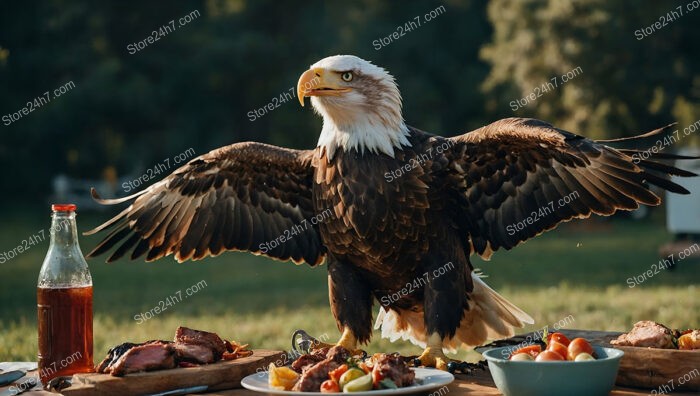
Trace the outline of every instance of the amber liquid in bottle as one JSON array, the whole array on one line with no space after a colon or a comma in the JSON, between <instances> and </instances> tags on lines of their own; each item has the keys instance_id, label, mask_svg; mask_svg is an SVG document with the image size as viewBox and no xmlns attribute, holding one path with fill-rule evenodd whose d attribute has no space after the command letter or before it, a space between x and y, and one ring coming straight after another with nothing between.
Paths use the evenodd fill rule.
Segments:
<instances>
[{"instance_id":1,"label":"amber liquid in bottle","mask_svg":"<svg viewBox=\"0 0 700 396\"><path fill-rule=\"evenodd\" d=\"M93 356L93 287L90 271L79 247L76 222L75 205L69 204L52 205L53 212L50 233L51 239L48 251L40 272L37 287L38 341L38 366L40 381L45 385L55 377L94 371Z\"/></svg>"},{"instance_id":2,"label":"amber liquid in bottle","mask_svg":"<svg viewBox=\"0 0 700 396\"><path fill-rule=\"evenodd\" d=\"M40 379L44 385L51 379L58 376L69 376L76 373L93 372L93 330L92 326L93 306L93 288L89 287L61 288L37 288L39 339L39 346L38 361Z\"/></svg>"}]
</instances>

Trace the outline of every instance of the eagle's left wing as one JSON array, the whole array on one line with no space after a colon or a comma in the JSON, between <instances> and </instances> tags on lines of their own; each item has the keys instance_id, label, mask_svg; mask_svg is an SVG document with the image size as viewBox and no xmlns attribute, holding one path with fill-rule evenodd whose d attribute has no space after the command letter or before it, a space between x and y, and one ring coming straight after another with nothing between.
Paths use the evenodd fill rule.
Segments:
<instances>
[{"instance_id":1,"label":"eagle's left wing","mask_svg":"<svg viewBox=\"0 0 700 396\"><path fill-rule=\"evenodd\" d=\"M313 266L325 260L326 248L322 243L317 224L311 222L315 215L312 202L312 151L293 150L260 143L244 142L220 148L192 160L161 181L132 196L113 200L103 200L93 191L93 198L104 204L115 204L127 201L133 201L125 210L107 222L86 234L92 234L108 228L112 231L87 257L94 257L115 248L107 261L113 261L130 252L131 260L145 255L148 262L172 254L179 261L215 256L226 250L248 251L281 260L292 260L297 263L304 261Z\"/></svg>"},{"instance_id":2,"label":"eagle's left wing","mask_svg":"<svg viewBox=\"0 0 700 396\"><path fill-rule=\"evenodd\" d=\"M451 148L447 153L449 176L448 182L457 200L455 218L461 228L467 231L472 250L488 260L492 252L502 248L508 250L520 243L573 218L586 218L592 214L609 215L619 210L635 210L640 204L658 205L661 199L648 188L650 183L672 192L688 194L686 189L668 180L667 175L692 176L696 174L652 160L656 158L689 158L658 153L647 159L638 156L640 152L632 149L616 149L609 146L613 141L598 142L556 128L542 121L532 119L510 118L495 122L482 128L450 139ZM670 130L669 126L638 137L645 138ZM627 145L634 140L629 138L620 140Z\"/></svg>"}]
</instances>

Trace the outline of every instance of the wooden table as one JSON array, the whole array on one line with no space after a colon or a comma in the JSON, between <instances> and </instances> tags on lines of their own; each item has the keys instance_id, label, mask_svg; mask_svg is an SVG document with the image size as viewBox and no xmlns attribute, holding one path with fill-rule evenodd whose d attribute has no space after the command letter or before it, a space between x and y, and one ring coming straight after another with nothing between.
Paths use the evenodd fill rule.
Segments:
<instances>
[{"instance_id":1,"label":"wooden table","mask_svg":"<svg viewBox=\"0 0 700 396\"><path fill-rule=\"evenodd\" d=\"M444 394L455 395L473 395L494 396L502 394L496 388L488 371L479 371L472 375L467 376L462 374L457 375L456 381L448 386L450 392ZM645 389L636 389L616 387L610 394L612 396L649 396L651 390ZM255 392L244 389L237 389L233 390L219 391L205 394L209 396L260 396L260 393ZM54 395L56 394L44 391L29 391L21 394L29 396L45 396ZM672 395L686 396L693 395L697 395L697 393L673 393ZM7 389L7 386L0 389L1 390ZM26 380L25 376L22 380Z\"/></svg>"},{"instance_id":2,"label":"wooden table","mask_svg":"<svg viewBox=\"0 0 700 396\"><path fill-rule=\"evenodd\" d=\"M458 374L456 377L456 381L449 385L449 395L479 395L490 396L501 395L501 393L497 390L488 370L477 370L472 375ZM571 337L583 336L595 343L596 340L610 339L612 333L589 331L584 331L571 330L562 332ZM644 395L647 396L651 394L651 389L636 389L620 387L616 387L609 395L616 396L630 396L635 395L640 396ZM255 392L244 389L235 389L233 390L217 391L209 393L206 395L227 396L259 396L260 393ZM47 396L53 394L42 390L33 391L22 393L22 395ZM698 395L698 393L684 392L674 392L673 395ZM514 339L523 338L527 335L515 336ZM28 375L36 375L36 371L28 373ZM6 387L0 387L0 391L8 388ZM27 381L26 377L19 381Z\"/></svg>"}]
</instances>

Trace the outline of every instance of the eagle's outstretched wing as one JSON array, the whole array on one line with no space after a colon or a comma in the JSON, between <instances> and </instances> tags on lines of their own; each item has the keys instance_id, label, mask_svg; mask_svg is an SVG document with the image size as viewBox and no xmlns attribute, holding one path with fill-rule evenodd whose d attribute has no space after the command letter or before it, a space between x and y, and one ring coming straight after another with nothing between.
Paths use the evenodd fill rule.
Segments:
<instances>
[{"instance_id":1,"label":"eagle's outstretched wing","mask_svg":"<svg viewBox=\"0 0 700 396\"><path fill-rule=\"evenodd\" d=\"M142 191L129 197L111 200L101 200L93 190L93 196L99 203L112 204L133 200L129 207L104 224L86 233L92 234L111 227L111 232L88 256L97 256L119 245L106 261L114 261L130 251L132 260L146 254L146 261L152 261L173 253L178 261L215 256L226 250L242 250L283 260L304 261L312 265L320 263L325 258L325 248L322 244L317 227L309 221L313 216L311 151L299 151L258 143L247 142L235 144L215 150L192 160L161 181Z\"/></svg>"},{"instance_id":2,"label":"eagle's outstretched wing","mask_svg":"<svg viewBox=\"0 0 700 396\"><path fill-rule=\"evenodd\" d=\"M632 210L638 208L639 204L658 205L661 199L648 188L650 183L672 192L686 194L688 190L668 180L668 175L691 176L696 174L653 160L660 158L690 158L667 154L651 153L651 157L634 155L640 153L634 149L617 149L610 147L615 141L595 141L556 128L545 122L533 119L508 118L450 139L453 144L449 151L451 172L450 183L457 192L459 211L456 216L461 227L466 230L474 252L488 259L493 251L503 248L508 250L520 243L573 218L586 218L592 214L609 215L619 210ZM671 125L638 137L640 141L669 130ZM618 141L628 147L635 143L635 139L628 138Z\"/></svg>"}]
</instances>

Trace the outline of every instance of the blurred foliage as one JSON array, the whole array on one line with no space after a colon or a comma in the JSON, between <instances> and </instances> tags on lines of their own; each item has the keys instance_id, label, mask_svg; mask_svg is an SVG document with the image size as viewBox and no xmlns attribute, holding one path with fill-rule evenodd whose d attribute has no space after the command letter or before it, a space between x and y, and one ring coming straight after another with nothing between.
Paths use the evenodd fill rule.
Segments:
<instances>
[{"instance_id":1,"label":"blurred foliage","mask_svg":"<svg viewBox=\"0 0 700 396\"><path fill-rule=\"evenodd\" d=\"M535 102L517 111L517 115L534 116L547 120L563 128L597 138L614 138L647 131L676 120L682 128L700 119L700 30L697 26L700 19L700 10L688 12L686 2L672 1L645 2L592 0L530 0L522 1L492 0L488 7L489 19L494 25L493 41L482 48L481 56L493 66L482 88L488 97L486 108L489 113L508 106L510 100L528 95L536 87L579 67L581 74L545 94ZM646 36L640 30L656 22L660 24L653 34Z\"/></svg>"},{"instance_id":2,"label":"blurred foliage","mask_svg":"<svg viewBox=\"0 0 700 396\"><path fill-rule=\"evenodd\" d=\"M296 84L297 78L310 64L323 57L340 53L355 54L388 69L397 79L404 95L405 117L412 126L444 135L454 135L506 116L535 116L591 137L613 137L644 131L677 120L684 126L700 118L700 52L698 48L700 10L683 16L644 40L637 40L633 31L653 23L678 4L668 1L641 4L633 1L607 2L601 0L483 1L318 1L296 2L232 0L149 2L47 0L42 2L3 1L0 8L0 117L21 110L28 102L73 80L76 87L7 127L0 122L0 166L7 170L2 177L2 200L42 206L51 190L51 179L58 173L95 180L115 172L118 177L137 174L192 147L198 155L223 145L249 139L298 148L313 148L322 123L313 112L292 100L251 123L246 113L264 106ZM530 93L537 85L580 66L584 73L513 113L510 102ZM392 34L398 27L443 5L446 11L377 51L372 41ZM144 40L155 30L196 10L201 15L132 55L126 46Z\"/></svg>"}]
</instances>

